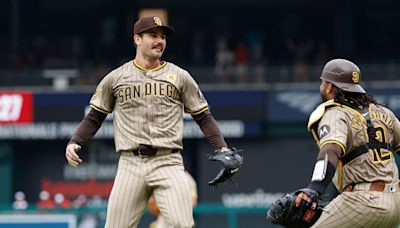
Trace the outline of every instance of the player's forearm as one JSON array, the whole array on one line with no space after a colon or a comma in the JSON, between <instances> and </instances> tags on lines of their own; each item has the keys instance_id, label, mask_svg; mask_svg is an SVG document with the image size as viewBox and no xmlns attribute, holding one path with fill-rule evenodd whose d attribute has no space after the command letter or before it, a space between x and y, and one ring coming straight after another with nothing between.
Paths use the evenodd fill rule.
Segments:
<instances>
[{"instance_id":1,"label":"player's forearm","mask_svg":"<svg viewBox=\"0 0 400 228\"><path fill-rule=\"evenodd\" d=\"M327 144L322 147L318 155L317 161L314 170L311 183L308 187L319 192L321 194L323 193L331 181L335 173L337 165L339 161L339 157L341 156L342 152L341 148L336 144Z\"/></svg>"},{"instance_id":2,"label":"player's forearm","mask_svg":"<svg viewBox=\"0 0 400 228\"><path fill-rule=\"evenodd\" d=\"M85 116L72 136L68 144L73 143L75 143L82 146L87 144L90 140L95 134L101 126L102 122L103 122L107 115L103 113L97 111L93 109L91 109L89 113Z\"/></svg>"},{"instance_id":3,"label":"player's forearm","mask_svg":"<svg viewBox=\"0 0 400 228\"><path fill-rule=\"evenodd\" d=\"M201 113L196 115L191 115L199 126L203 133L206 137L210 144L216 149L220 149L223 147L227 147L227 145L220 131L216 121L215 120L211 113L207 111Z\"/></svg>"}]
</instances>

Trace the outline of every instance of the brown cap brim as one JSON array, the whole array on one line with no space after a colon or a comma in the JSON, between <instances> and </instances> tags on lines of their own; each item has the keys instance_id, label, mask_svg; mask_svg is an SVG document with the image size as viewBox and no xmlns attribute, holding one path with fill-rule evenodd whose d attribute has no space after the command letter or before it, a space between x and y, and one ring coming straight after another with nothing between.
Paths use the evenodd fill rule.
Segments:
<instances>
[{"instance_id":1,"label":"brown cap brim","mask_svg":"<svg viewBox=\"0 0 400 228\"><path fill-rule=\"evenodd\" d=\"M136 31L135 35L136 34L139 34L147 31L151 29L158 28L159 28L163 29L166 35L169 36L173 34L174 34L175 30L171 27L166 25L161 26L155 25L155 26L144 28L141 30Z\"/></svg>"},{"instance_id":2,"label":"brown cap brim","mask_svg":"<svg viewBox=\"0 0 400 228\"><path fill-rule=\"evenodd\" d=\"M340 89L344 91L350 92L361 93L366 93L366 92L361 85L357 84L349 83L345 83L335 82L328 79L326 79L320 78L323 80L327 81L331 83Z\"/></svg>"}]
</instances>

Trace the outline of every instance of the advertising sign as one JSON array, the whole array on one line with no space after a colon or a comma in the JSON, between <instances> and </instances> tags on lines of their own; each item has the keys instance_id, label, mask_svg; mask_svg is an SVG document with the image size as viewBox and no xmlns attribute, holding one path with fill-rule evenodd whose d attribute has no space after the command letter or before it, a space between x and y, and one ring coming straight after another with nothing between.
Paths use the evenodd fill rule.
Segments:
<instances>
[{"instance_id":1,"label":"advertising sign","mask_svg":"<svg viewBox=\"0 0 400 228\"><path fill-rule=\"evenodd\" d=\"M75 215L63 214L47 214L33 215L25 214L21 215L11 214L4 214L0 216L0 228L30 228L34 227L49 228L77 228L77 223Z\"/></svg>"},{"instance_id":2,"label":"advertising sign","mask_svg":"<svg viewBox=\"0 0 400 228\"><path fill-rule=\"evenodd\" d=\"M5 123L13 124L30 123L33 119L33 112L32 93L23 91L0 91L0 124L7 124Z\"/></svg>"},{"instance_id":3,"label":"advertising sign","mask_svg":"<svg viewBox=\"0 0 400 228\"><path fill-rule=\"evenodd\" d=\"M268 113L267 121L272 122L307 122L310 114L322 101L318 89L314 90L300 90L278 91L273 91L269 92L267 107ZM400 91L397 89L371 89L366 91L372 94L378 102L386 106L394 112L396 116L400 117Z\"/></svg>"}]
</instances>

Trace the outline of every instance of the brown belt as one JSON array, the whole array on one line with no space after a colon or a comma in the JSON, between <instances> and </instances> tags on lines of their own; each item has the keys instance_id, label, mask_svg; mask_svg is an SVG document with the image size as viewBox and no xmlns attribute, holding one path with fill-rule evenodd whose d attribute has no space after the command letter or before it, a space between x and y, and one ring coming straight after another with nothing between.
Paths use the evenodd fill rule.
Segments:
<instances>
[{"instance_id":1,"label":"brown belt","mask_svg":"<svg viewBox=\"0 0 400 228\"><path fill-rule=\"evenodd\" d=\"M374 191L383 192L387 183L382 181L376 181L371 183L370 184L369 191ZM349 192L358 191L355 188L355 186L358 184L348 184L344 189L345 192ZM399 181L398 186L400 189L400 183Z\"/></svg>"},{"instance_id":2,"label":"brown belt","mask_svg":"<svg viewBox=\"0 0 400 228\"><path fill-rule=\"evenodd\" d=\"M144 156L149 157L157 155L157 154L159 150L158 148L147 147L145 148L141 148L134 150L132 150L132 153L137 156ZM180 149L170 149L170 153L176 153L180 151Z\"/></svg>"}]
</instances>

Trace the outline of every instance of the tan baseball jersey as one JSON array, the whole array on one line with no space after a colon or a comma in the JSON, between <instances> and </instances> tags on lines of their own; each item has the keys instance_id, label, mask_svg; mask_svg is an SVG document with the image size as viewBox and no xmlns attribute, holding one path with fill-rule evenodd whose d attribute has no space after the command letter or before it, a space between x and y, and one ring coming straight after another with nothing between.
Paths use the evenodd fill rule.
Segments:
<instances>
[{"instance_id":1,"label":"tan baseball jersey","mask_svg":"<svg viewBox=\"0 0 400 228\"><path fill-rule=\"evenodd\" d=\"M366 120L361 113L349 107L338 104L332 101L328 101L322 105L325 110L318 123L318 127L312 125L313 133L320 147L327 143L336 143L341 147L345 154L350 153L358 147L368 142L367 127ZM392 153L385 149L373 149L347 164L343 167L338 168L334 180L334 182L340 192L347 184L355 183L372 182L380 180L389 183L397 183L399 174L397 166ZM371 104L369 108L370 117L374 127L378 129L377 138L380 142L390 143L396 148L400 147L400 130L399 121L391 111L384 107Z\"/></svg>"},{"instance_id":2,"label":"tan baseball jersey","mask_svg":"<svg viewBox=\"0 0 400 228\"><path fill-rule=\"evenodd\" d=\"M397 227L400 221L400 211L398 207L400 203L399 176L398 169L392 152L386 149L379 148L370 150L343 166L341 162L338 164L333 182L341 193L327 206L319 219L313 227ZM351 153L362 144L368 143L368 139L366 118L358 111L330 100L322 104L311 114L308 126L320 148L329 143L338 144L346 154ZM396 152L400 150L400 123L394 114L388 109L380 105L370 104L369 109L370 120L377 132L375 138L381 142L390 144ZM385 188L381 191L370 190L371 182L386 182ZM345 187L350 184L355 184L354 191L349 192L345 191Z\"/></svg>"},{"instance_id":3,"label":"tan baseball jersey","mask_svg":"<svg viewBox=\"0 0 400 228\"><path fill-rule=\"evenodd\" d=\"M158 148L167 148L182 149L183 123L183 113L185 112L193 114L202 112L208 109L208 105L197 84L188 72L177 66L168 62L163 62L161 66L151 70L145 70L133 61L129 61L105 76L98 86L90 102L91 107L106 114L113 113L114 121L115 140L116 150L118 151L134 149L138 148L139 144L149 145Z\"/></svg>"},{"instance_id":4,"label":"tan baseball jersey","mask_svg":"<svg viewBox=\"0 0 400 228\"><path fill-rule=\"evenodd\" d=\"M120 227L136 228L142 216L150 195L154 195L162 215L169 227L193 227L194 223L191 200L190 186L184 171L183 160L180 152L172 153L170 149L181 149L183 132L183 113L187 112L193 114L202 112L208 109L208 104L201 93L197 84L188 72L171 63L165 62L155 69L147 70L131 61L110 72L99 84L90 102L92 108L104 113L113 113L116 150L120 152L120 156L117 173L108 203L107 217L105 227L109 228ZM130 150L138 148L140 144L158 148L157 155L148 157L134 155Z\"/></svg>"}]
</instances>

